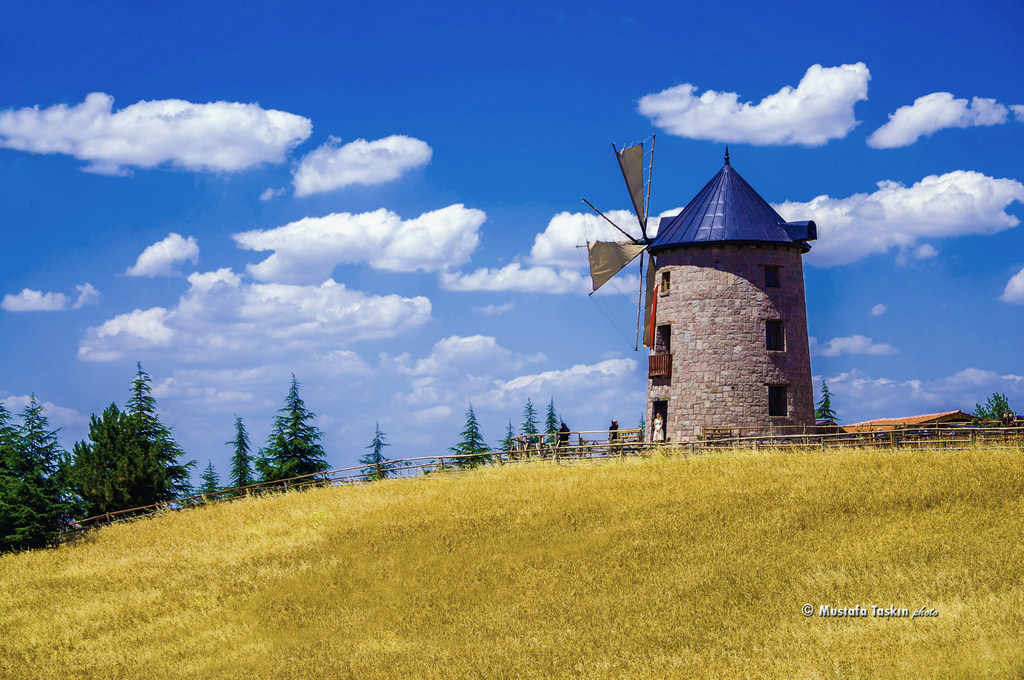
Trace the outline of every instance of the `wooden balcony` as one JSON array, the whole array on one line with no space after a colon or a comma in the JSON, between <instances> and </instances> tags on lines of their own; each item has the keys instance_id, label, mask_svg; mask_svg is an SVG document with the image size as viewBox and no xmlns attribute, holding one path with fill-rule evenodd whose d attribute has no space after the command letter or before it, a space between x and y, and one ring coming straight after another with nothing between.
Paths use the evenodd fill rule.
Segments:
<instances>
[{"instance_id":1,"label":"wooden balcony","mask_svg":"<svg viewBox=\"0 0 1024 680\"><path fill-rule=\"evenodd\" d=\"M664 353L666 354L651 354L649 357L649 378L671 378L672 354Z\"/></svg>"}]
</instances>

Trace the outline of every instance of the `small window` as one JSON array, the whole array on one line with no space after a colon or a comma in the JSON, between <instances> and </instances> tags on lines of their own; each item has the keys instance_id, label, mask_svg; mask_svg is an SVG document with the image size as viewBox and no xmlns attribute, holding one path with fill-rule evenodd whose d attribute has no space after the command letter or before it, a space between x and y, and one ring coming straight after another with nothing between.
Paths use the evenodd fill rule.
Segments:
<instances>
[{"instance_id":1,"label":"small window","mask_svg":"<svg viewBox=\"0 0 1024 680\"><path fill-rule=\"evenodd\" d=\"M765 288L775 288L780 287L780 266L765 266Z\"/></svg>"},{"instance_id":2,"label":"small window","mask_svg":"<svg viewBox=\"0 0 1024 680\"><path fill-rule=\"evenodd\" d=\"M768 385L769 416L777 416L784 417L788 415L787 392L786 386Z\"/></svg>"},{"instance_id":3,"label":"small window","mask_svg":"<svg viewBox=\"0 0 1024 680\"><path fill-rule=\"evenodd\" d=\"M770 351L785 351L785 341L784 322L780 320L766 320L766 348Z\"/></svg>"},{"instance_id":4,"label":"small window","mask_svg":"<svg viewBox=\"0 0 1024 680\"><path fill-rule=\"evenodd\" d=\"M658 325L656 329L655 348L655 353L660 354L667 354L671 352L671 325Z\"/></svg>"},{"instance_id":5,"label":"small window","mask_svg":"<svg viewBox=\"0 0 1024 680\"><path fill-rule=\"evenodd\" d=\"M659 290L661 296L666 296L669 294L670 286L670 271L663 271L661 275L661 281L660 285Z\"/></svg>"}]
</instances>

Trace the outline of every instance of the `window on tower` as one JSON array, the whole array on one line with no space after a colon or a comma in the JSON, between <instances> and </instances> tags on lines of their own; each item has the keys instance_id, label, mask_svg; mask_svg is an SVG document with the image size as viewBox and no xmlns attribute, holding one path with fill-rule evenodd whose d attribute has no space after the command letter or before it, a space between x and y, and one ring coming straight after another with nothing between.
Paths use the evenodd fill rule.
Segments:
<instances>
[{"instance_id":1,"label":"window on tower","mask_svg":"<svg viewBox=\"0 0 1024 680\"><path fill-rule=\"evenodd\" d=\"M671 352L671 325L667 324L657 326L656 330L655 347L655 353L662 354L667 354Z\"/></svg>"},{"instance_id":2,"label":"window on tower","mask_svg":"<svg viewBox=\"0 0 1024 680\"><path fill-rule=\"evenodd\" d=\"M788 416L787 391L786 386L780 385L768 385L768 398L769 416L779 416L783 417Z\"/></svg>"},{"instance_id":3,"label":"window on tower","mask_svg":"<svg viewBox=\"0 0 1024 680\"><path fill-rule=\"evenodd\" d=\"M780 266L765 266L765 288L773 288L780 287Z\"/></svg>"},{"instance_id":4,"label":"window on tower","mask_svg":"<svg viewBox=\"0 0 1024 680\"><path fill-rule=\"evenodd\" d=\"M765 322L766 334L766 348L770 351L785 351L785 339L784 322L780 320L768 320Z\"/></svg>"},{"instance_id":5,"label":"window on tower","mask_svg":"<svg viewBox=\"0 0 1024 680\"><path fill-rule=\"evenodd\" d=\"M661 282L659 288L659 292L661 296L666 296L669 294L670 286L670 271L663 271L661 275Z\"/></svg>"}]
</instances>

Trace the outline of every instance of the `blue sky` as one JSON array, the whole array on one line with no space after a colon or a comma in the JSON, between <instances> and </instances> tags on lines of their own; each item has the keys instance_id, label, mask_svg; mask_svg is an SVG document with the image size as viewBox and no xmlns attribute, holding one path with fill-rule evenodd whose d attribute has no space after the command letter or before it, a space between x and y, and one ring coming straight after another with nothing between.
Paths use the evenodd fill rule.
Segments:
<instances>
[{"instance_id":1,"label":"blue sky","mask_svg":"<svg viewBox=\"0 0 1024 680\"><path fill-rule=\"evenodd\" d=\"M997 390L1024 411L1024 228L1024 168L1018 155L1024 138L1024 10L1019 3L788 3L785 9L760 3L522 3L506 7L475 3L167 3L98 2L42 2L7 8L0 32L0 400L16 412L33 392L45 404L67 447L86 434L89 415L126 400L137 361L151 374L160 413L190 457L226 472L234 413L244 419L255 445L263 444L294 372L323 432L330 465L347 466L363 454L378 421L392 443L391 456L430 455L455 444L471 400L489 441L498 442L510 417L517 426L527 397L542 410L550 398L573 429L601 429L614 417L633 425L644 411L646 357L634 347L636 273L624 272L616 290L589 298L579 242L607 235L599 219L584 213L583 196L627 223L628 199L610 148L657 136L651 212L678 210L720 169L726 143L735 169L788 219L816 219L820 236L804 263L815 388L826 378L843 422L972 407Z\"/></svg>"}]
</instances>

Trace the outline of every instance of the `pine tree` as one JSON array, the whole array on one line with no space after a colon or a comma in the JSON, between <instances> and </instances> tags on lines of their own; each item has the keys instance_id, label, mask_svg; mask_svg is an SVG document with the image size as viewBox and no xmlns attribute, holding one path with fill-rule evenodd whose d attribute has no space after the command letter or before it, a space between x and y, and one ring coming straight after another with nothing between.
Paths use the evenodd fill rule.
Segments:
<instances>
[{"instance_id":1,"label":"pine tree","mask_svg":"<svg viewBox=\"0 0 1024 680\"><path fill-rule=\"evenodd\" d=\"M393 475L393 465L383 454L383 448L391 445L386 440L386 434L380 430L379 421L375 426L375 434L370 444L366 448L371 451L358 460L359 464L367 466L363 473L368 480L378 480L387 478Z\"/></svg>"},{"instance_id":2,"label":"pine tree","mask_svg":"<svg viewBox=\"0 0 1024 680\"><path fill-rule=\"evenodd\" d=\"M198 490L200 494L205 495L213 494L220 490L220 478L212 462L208 460L208 465L200 476L201 484Z\"/></svg>"},{"instance_id":3,"label":"pine tree","mask_svg":"<svg viewBox=\"0 0 1024 680\"><path fill-rule=\"evenodd\" d=\"M83 501L84 514L93 515L129 509L189 496L192 492L188 471L195 465L195 461L179 462L184 453L171 436L171 431L159 421L151 391L150 378L138 364L138 371L131 387L131 395L123 412L112 402L99 418L94 414L90 420L88 441L77 442L74 446L70 475L73 488Z\"/></svg>"},{"instance_id":4,"label":"pine tree","mask_svg":"<svg viewBox=\"0 0 1024 680\"><path fill-rule=\"evenodd\" d=\"M234 447L234 452L231 459L231 468L229 483L231 487L242 487L251 485L254 481L252 469L253 458L250 454L250 440L241 417L235 415L235 438L225 443Z\"/></svg>"},{"instance_id":5,"label":"pine tree","mask_svg":"<svg viewBox=\"0 0 1024 680\"><path fill-rule=\"evenodd\" d=\"M642 414L639 419L637 426L639 430L639 440L642 442L646 441L645 437L646 427L645 415Z\"/></svg>"},{"instance_id":6,"label":"pine tree","mask_svg":"<svg viewBox=\"0 0 1024 680\"><path fill-rule=\"evenodd\" d=\"M472 457L455 459L454 464L459 467L473 467L482 463L489 459L490 448L486 444L480 432L479 425L470 402L466 415L466 423L461 435L463 441L447 450L456 455L463 455Z\"/></svg>"},{"instance_id":7,"label":"pine tree","mask_svg":"<svg viewBox=\"0 0 1024 680\"><path fill-rule=\"evenodd\" d=\"M837 415L832 408L831 401L831 395L826 382L823 378L822 383L822 397L816 406L815 413L816 420L827 420L834 423L838 423Z\"/></svg>"},{"instance_id":8,"label":"pine tree","mask_svg":"<svg viewBox=\"0 0 1024 680\"><path fill-rule=\"evenodd\" d=\"M318 442L323 438L323 434L312 422L317 417L305 405L299 394L299 383L292 373L291 385L283 408L279 410L266 446L261 452L256 465L262 481L274 481L312 474L328 469L324 451Z\"/></svg>"},{"instance_id":9,"label":"pine tree","mask_svg":"<svg viewBox=\"0 0 1024 680\"><path fill-rule=\"evenodd\" d=\"M545 438L548 444L555 444L555 436L558 432L560 427L560 420L555 408L553 398L551 398L546 412L545 425L545 433L552 436Z\"/></svg>"},{"instance_id":10,"label":"pine tree","mask_svg":"<svg viewBox=\"0 0 1024 680\"><path fill-rule=\"evenodd\" d=\"M501 450L506 452L511 451L513 444L513 439L515 435L514 427L511 419L509 419L506 433L500 444Z\"/></svg>"},{"instance_id":11,"label":"pine tree","mask_svg":"<svg viewBox=\"0 0 1024 680\"><path fill-rule=\"evenodd\" d=\"M531 444L537 442L537 438L532 435L538 435L538 422L536 412L531 400L528 397L523 413L523 422L521 426L521 434L530 436L525 440Z\"/></svg>"},{"instance_id":12,"label":"pine tree","mask_svg":"<svg viewBox=\"0 0 1024 680\"><path fill-rule=\"evenodd\" d=\"M164 469L169 492L175 497L183 497L189 495L192 490L189 478L189 470L197 464L193 460L183 464L178 461L185 454L171 436L171 430L161 423L157 415L155 399L151 396L151 378L142 368L141 363L137 363L137 374L132 383L131 392L126 411L138 421L137 427L139 432L153 447L159 465Z\"/></svg>"},{"instance_id":13,"label":"pine tree","mask_svg":"<svg viewBox=\"0 0 1024 680\"><path fill-rule=\"evenodd\" d=\"M56 434L58 430L51 430L42 406L33 395L21 415L22 423L20 428L11 424L9 412L0 405L0 550L40 548L48 545L71 518L73 507L69 492L66 452L60 447Z\"/></svg>"}]
</instances>

